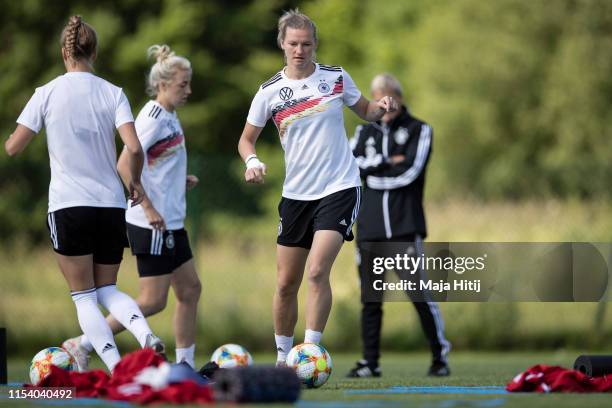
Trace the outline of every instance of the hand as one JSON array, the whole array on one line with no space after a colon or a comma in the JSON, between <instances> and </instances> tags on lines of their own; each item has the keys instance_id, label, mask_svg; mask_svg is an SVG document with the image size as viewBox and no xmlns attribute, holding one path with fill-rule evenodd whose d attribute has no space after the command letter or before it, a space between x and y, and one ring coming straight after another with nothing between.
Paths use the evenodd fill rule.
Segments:
<instances>
[{"instance_id":1,"label":"hand","mask_svg":"<svg viewBox=\"0 0 612 408\"><path fill-rule=\"evenodd\" d=\"M260 184L264 184L264 177L266 174L266 166L262 162L260 167L247 168L245 172L245 179L247 183Z\"/></svg>"},{"instance_id":2,"label":"hand","mask_svg":"<svg viewBox=\"0 0 612 408\"><path fill-rule=\"evenodd\" d=\"M377 103L378 108L382 110L384 115L384 113L394 112L398 110L399 106L397 102L392 97L387 95L378 100Z\"/></svg>"},{"instance_id":3,"label":"hand","mask_svg":"<svg viewBox=\"0 0 612 408\"><path fill-rule=\"evenodd\" d=\"M396 165L404 161L405 160L405 156L403 155L393 155L388 158L388 162L392 165Z\"/></svg>"},{"instance_id":4,"label":"hand","mask_svg":"<svg viewBox=\"0 0 612 408\"><path fill-rule=\"evenodd\" d=\"M136 181L130 181L129 186L129 198L131 201L131 206L133 207L141 203L145 196L145 192L143 187L140 181L134 182Z\"/></svg>"},{"instance_id":5,"label":"hand","mask_svg":"<svg viewBox=\"0 0 612 408\"><path fill-rule=\"evenodd\" d=\"M187 175L186 180L186 189L189 190L193 189L199 182L199 180L197 176L193 175Z\"/></svg>"},{"instance_id":6,"label":"hand","mask_svg":"<svg viewBox=\"0 0 612 408\"><path fill-rule=\"evenodd\" d=\"M165 222L163 218L152 205L145 207L143 207L145 215L149 223L154 229L163 231L166 229Z\"/></svg>"}]
</instances>

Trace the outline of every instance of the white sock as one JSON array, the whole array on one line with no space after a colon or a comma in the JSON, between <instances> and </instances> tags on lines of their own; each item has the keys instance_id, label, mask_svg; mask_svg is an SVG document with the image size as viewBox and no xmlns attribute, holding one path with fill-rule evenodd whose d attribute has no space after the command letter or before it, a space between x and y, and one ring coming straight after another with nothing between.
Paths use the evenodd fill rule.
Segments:
<instances>
[{"instance_id":1,"label":"white sock","mask_svg":"<svg viewBox=\"0 0 612 408\"><path fill-rule=\"evenodd\" d=\"M77 310L77 317L82 331L86 334L97 353L111 372L120 360L120 356L114 340L112 332L102 313L98 307L96 289L94 288L88 290L71 292L71 295Z\"/></svg>"},{"instance_id":2,"label":"white sock","mask_svg":"<svg viewBox=\"0 0 612 408\"><path fill-rule=\"evenodd\" d=\"M135 301L130 297L117 289L115 284L97 288L98 302L105 308L128 330L136 337L141 347L145 348L147 334L153 334L143 314Z\"/></svg>"},{"instance_id":3,"label":"white sock","mask_svg":"<svg viewBox=\"0 0 612 408\"><path fill-rule=\"evenodd\" d=\"M91 352L94 350L93 346L86 335L84 334L82 334L80 340L80 344L86 351L90 353Z\"/></svg>"},{"instance_id":4,"label":"white sock","mask_svg":"<svg viewBox=\"0 0 612 408\"><path fill-rule=\"evenodd\" d=\"M322 336L322 332L306 329L305 332L305 336L304 343L310 343L319 344Z\"/></svg>"},{"instance_id":5,"label":"white sock","mask_svg":"<svg viewBox=\"0 0 612 408\"><path fill-rule=\"evenodd\" d=\"M277 361L286 361L287 356L291 348L292 350L294 337L292 335L291 337L280 335L275 335L275 339L277 350Z\"/></svg>"},{"instance_id":6,"label":"white sock","mask_svg":"<svg viewBox=\"0 0 612 408\"><path fill-rule=\"evenodd\" d=\"M191 367L195 369L195 363L194 359L195 349L195 344L192 344L192 345L186 348L176 348L175 353L176 351L176 362L179 363L183 361L187 362Z\"/></svg>"}]
</instances>

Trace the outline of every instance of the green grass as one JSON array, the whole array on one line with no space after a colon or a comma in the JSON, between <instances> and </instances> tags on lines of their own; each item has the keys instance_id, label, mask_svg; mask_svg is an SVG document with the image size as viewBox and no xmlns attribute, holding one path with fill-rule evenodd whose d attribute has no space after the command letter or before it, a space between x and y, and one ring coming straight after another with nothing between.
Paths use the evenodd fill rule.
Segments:
<instances>
[{"instance_id":1,"label":"green grass","mask_svg":"<svg viewBox=\"0 0 612 408\"><path fill-rule=\"evenodd\" d=\"M384 406L395 407L401 406L422 407L482 407L501 406L505 408L516 407L546 407L557 408L582 406L587 407L609 407L612 402L612 394L524 394L492 395L454 394L450 395L432 394L351 394L346 391L383 389L393 386L504 386L518 373L535 364L540 363L570 367L578 353L567 351L539 353L540 352L474 353L457 352L451 354L451 362L452 376L445 378L429 378L424 375L428 367L429 356L423 353L384 353L381 362L383 377L375 379L347 379L343 377L357 358L357 355L335 353L331 350L334 361L334 371L329 382L320 389L303 391L300 403L306 407L317 407L326 408L343 403L365 407ZM10 359L9 364L9 380L14 381L26 381L28 361L21 359ZM272 355L255 354L255 363L270 363L274 360ZM315 402L324 403L328 405L315 405ZM497 405L478 405L488 403Z\"/></svg>"},{"instance_id":2,"label":"green grass","mask_svg":"<svg viewBox=\"0 0 612 408\"><path fill-rule=\"evenodd\" d=\"M274 210L279 196L277 191L265 195L266 215L249 219L219 215L210 220L210 233L194 247L197 267L203 286L199 309L197 349L206 354L223 343L238 342L253 351L273 351L271 304L275 281L275 245L277 218ZM456 350L552 349L570 347L589 351L595 349L612 349L612 322L605 313L597 320L598 305L593 303L445 303L440 305L446 323L447 333ZM603 202L543 201L485 203L468 199L450 199L446 201L428 201L427 206L430 241L612 241L612 205ZM17 246L0 248L0 327L8 327L9 344L14 352L30 358L38 349L58 344L79 332L74 306L66 284L47 245L36 250ZM334 295L334 306L325 333L325 345L348 351L359 351L359 287L354 255L354 242L343 247L332 271L331 281ZM427 346L412 305L402 302L390 302L385 305L383 345L388 350L425 350ZM134 297L138 292L138 282L134 258L127 251L119 275L118 287ZM167 309L149 320L154 330L171 346L174 299L171 294ZM304 328L303 306L306 287L305 281L300 292L300 314L295 338L301 340ZM119 347L125 351L136 346L129 333L118 336Z\"/></svg>"}]
</instances>

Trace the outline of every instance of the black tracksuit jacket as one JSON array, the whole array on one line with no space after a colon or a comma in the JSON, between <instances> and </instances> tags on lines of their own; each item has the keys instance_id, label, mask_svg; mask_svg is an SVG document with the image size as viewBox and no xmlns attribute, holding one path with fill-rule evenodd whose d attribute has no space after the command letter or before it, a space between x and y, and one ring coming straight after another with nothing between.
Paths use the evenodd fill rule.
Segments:
<instances>
[{"instance_id":1,"label":"black tracksuit jacket","mask_svg":"<svg viewBox=\"0 0 612 408\"><path fill-rule=\"evenodd\" d=\"M431 127L426 123L412 116L403 105L401 114L388 124L379 122L358 126L351 142L353 153L359 166L364 186L361 207L357 223L357 241L382 241L400 237L406 237L418 235L425 239L427 232L423 204L423 197L426 169L431 153L433 134ZM387 159L395 155L405 155L404 161L392 166Z\"/></svg>"}]
</instances>

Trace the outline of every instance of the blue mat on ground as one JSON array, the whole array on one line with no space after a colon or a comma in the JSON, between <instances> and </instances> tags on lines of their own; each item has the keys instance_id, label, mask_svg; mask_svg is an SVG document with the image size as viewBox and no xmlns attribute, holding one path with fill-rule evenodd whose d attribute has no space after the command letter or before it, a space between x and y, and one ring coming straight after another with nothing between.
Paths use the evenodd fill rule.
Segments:
<instances>
[{"instance_id":1,"label":"blue mat on ground","mask_svg":"<svg viewBox=\"0 0 612 408\"><path fill-rule=\"evenodd\" d=\"M489 395L510 394L503 386L429 386L392 386L392 387L380 389L363 389L349 390L345 391L345 394L353 395L358 394L362 395L375 394L472 394Z\"/></svg>"}]
</instances>

